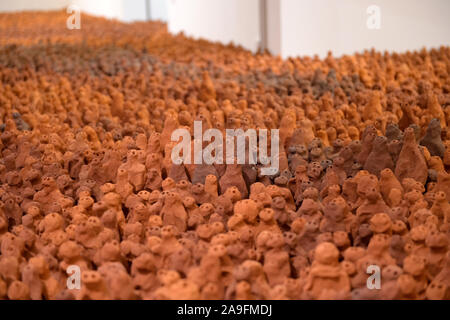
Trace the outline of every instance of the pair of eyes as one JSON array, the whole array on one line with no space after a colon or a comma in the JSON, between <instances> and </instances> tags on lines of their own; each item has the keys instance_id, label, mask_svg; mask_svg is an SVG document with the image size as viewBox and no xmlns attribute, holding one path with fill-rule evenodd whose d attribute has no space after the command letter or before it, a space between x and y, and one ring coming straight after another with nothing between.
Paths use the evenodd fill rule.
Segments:
<instances>
[{"instance_id":1,"label":"pair of eyes","mask_svg":"<svg viewBox=\"0 0 450 320\"><path fill-rule=\"evenodd\" d=\"M99 276L95 273L84 273L83 276L84 279L87 280L95 280L99 279Z\"/></svg>"},{"instance_id":2,"label":"pair of eyes","mask_svg":"<svg viewBox=\"0 0 450 320\"><path fill-rule=\"evenodd\" d=\"M89 223L94 224L99 224L100 222L100 220L94 219L89 218L88 221ZM84 228L87 224L86 222L82 222L81 224Z\"/></svg>"}]
</instances>

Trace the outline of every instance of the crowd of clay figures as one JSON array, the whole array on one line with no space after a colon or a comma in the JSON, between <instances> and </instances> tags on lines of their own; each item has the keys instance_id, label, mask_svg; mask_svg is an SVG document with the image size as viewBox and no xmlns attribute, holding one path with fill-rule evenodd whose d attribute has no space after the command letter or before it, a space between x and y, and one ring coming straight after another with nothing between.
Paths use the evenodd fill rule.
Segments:
<instances>
[{"instance_id":1,"label":"crowd of clay figures","mask_svg":"<svg viewBox=\"0 0 450 320\"><path fill-rule=\"evenodd\" d=\"M330 53L326 58L306 57L283 59L266 53L255 54L233 45L225 45L168 33L165 24L154 22L125 24L82 14L81 30L66 30L66 12L0 13L0 299L450 299L450 173L450 47L445 47L401 53L368 51L336 58ZM173 131L182 127L192 132L194 121L202 121L202 129L279 129L279 170L275 175L261 175L262 164L173 164L170 155L175 142L170 139ZM368 267L381 272L378 287L368 286ZM70 268L80 269L80 288L69 287Z\"/></svg>"}]
</instances>

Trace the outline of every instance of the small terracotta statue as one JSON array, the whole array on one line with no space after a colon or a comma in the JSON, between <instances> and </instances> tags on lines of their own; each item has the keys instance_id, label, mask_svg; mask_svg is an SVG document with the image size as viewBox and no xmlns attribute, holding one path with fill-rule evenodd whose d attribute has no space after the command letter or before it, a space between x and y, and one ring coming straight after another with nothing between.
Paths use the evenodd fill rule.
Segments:
<instances>
[{"instance_id":1,"label":"small terracotta statue","mask_svg":"<svg viewBox=\"0 0 450 320\"><path fill-rule=\"evenodd\" d=\"M350 282L347 274L338 261L339 255L339 250L331 243L325 242L318 245L314 252L314 260L304 288L306 294L314 299L319 299L328 291L332 291L337 294L350 292Z\"/></svg>"}]
</instances>

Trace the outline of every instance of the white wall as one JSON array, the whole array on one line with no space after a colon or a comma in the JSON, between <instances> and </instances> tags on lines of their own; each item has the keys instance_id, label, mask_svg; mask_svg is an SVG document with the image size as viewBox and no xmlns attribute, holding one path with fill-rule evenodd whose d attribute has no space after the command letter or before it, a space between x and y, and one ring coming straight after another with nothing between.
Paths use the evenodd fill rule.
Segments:
<instances>
[{"instance_id":1,"label":"white wall","mask_svg":"<svg viewBox=\"0 0 450 320\"><path fill-rule=\"evenodd\" d=\"M274 54L280 54L285 58L291 56L317 55L324 57L330 49L335 56L357 52L372 48L382 51L386 50L401 52L450 44L450 0L276 0L267 0L267 16L268 22L267 38L269 50ZM188 35L226 43L232 41L254 51L258 48L259 36L259 0L167 0L169 14L168 21L170 32L184 31ZM372 5L377 5L380 9L380 29L369 29L366 24L370 16L367 12L367 8Z\"/></svg>"},{"instance_id":2,"label":"white wall","mask_svg":"<svg viewBox=\"0 0 450 320\"><path fill-rule=\"evenodd\" d=\"M146 0L0 0L0 12L7 12L27 10L58 10L66 8L71 4L78 5L83 12L95 15L118 19L127 22L146 20ZM151 19L158 20L167 21L167 5L166 0L150 0L151 6Z\"/></svg>"},{"instance_id":3,"label":"white wall","mask_svg":"<svg viewBox=\"0 0 450 320\"><path fill-rule=\"evenodd\" d=\"M291 56L320 54L321 58L326 55L328 50L332 50L334 55L349 54L373 47L381 51L387 50L401 52L408 50L420 49L424 46L428 47L437 47L441 45L450 45L450 1L446 0L322 0L315 1L302 0L281 0L281 51L283 57ZM369 16L366 11L370 5L378 5L381 10L381 21L380 30L368 29L366 23Z\"/></svg>"},{"instance_id":4,"label":"white wall","mask_svg":"<svg viewBox=\"0 0 450 320\"><path fill-rule=\"evenodd\" d=\"M71 4L75 4L75 5L79 6L82 11L94 15L103 16L107 18L121 19L124 15L123 0L70 0ZM131 5L137 1L136 0L130 1Z\"/></svg>"},{"instance_id":5,"label":"white wall","mask_svg":"<svg viewBox=\"0 0 450 320\"><path fill-rule=\"evenodd\" d=\"M152 21L153 20L159 20L167 22L168 20L168 1L171 1L169 0L150 0L150 5L151 3L150 9L150 13Z\"/></svg>"},{"instance_id":6,"label":"white wall","mask_svg":"<svg viewBox=\"0 0 450 320\"><path fill-rule=\"evenodd\" d=\"M71 0L71 3L79 5L82 11L95 15L100 15L109 18L115 18L125 22L144 21L147 19L147 13L146 0ZM150 0L150 18L153 20L158 20L167 21L168 14L167 9L167 0Z\"/></svg>"},{"instance_id":7,"label":"white wall","mask_svg":"<svg viewBox=\"0 0 450 320\"><path fill-rule=\"evenodd\" d=\"M2 0L0 3L0 12L7 12L27 10L53 10L65 8L70 4L70 0L14 0Z\"/></svg>"},{"instance_id":8,"label":"white wall","mask_svg":"<svg viewBox=\"0 0 450 320\"><path fill-rule=\"evenodd\" d=\"M145 21L146 19L146 5L145 0L123 0L121 5L122 7L122 15L120 18L121 20L126 22L139 21Z\"/></svg>"},{"instance_id":9,"label":"white wall","mask_svg":"<svg viewBox=\"0 0 450 320\"><path fill-rule=\"evenodd\" d=\"M177 33L183 30L186 35L226 43L233 42L255 51L259 45L259 0L168 0L168 27L170 32Z\"/></svg>"}]
</instances>

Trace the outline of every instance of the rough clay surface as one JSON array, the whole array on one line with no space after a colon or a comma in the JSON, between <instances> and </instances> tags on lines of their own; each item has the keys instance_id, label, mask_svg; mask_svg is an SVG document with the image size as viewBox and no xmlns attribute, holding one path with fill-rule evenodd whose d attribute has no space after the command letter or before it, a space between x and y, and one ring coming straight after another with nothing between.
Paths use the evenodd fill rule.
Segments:
<instances>
[{"instance_id":1,"label":"rough clay surface","mask_svg":"<svg viewBox=\"0 0 450 320\"><path fill-rule=\"evenodd\" d=\"M450 226L450 75L450 47L404 54L383 54L371 51L335 59L298 58L282 60L268 54L254 55L242 49L171 35L161 23L125 24L82 15L82 30L66 30L66 12L0 14L0 299L450 299L450 255L448 250ZM280 171L274 176L261 176L261 165L173 165L170 159L172 131L183 126L192 130L194 120L201 120L204 128L280 128ZM67 267L75 265L81 268L81 289L66 289ZM367 289L367 266L376 265L381 269L381 290Z\"/></svg>"}]
</instances>

